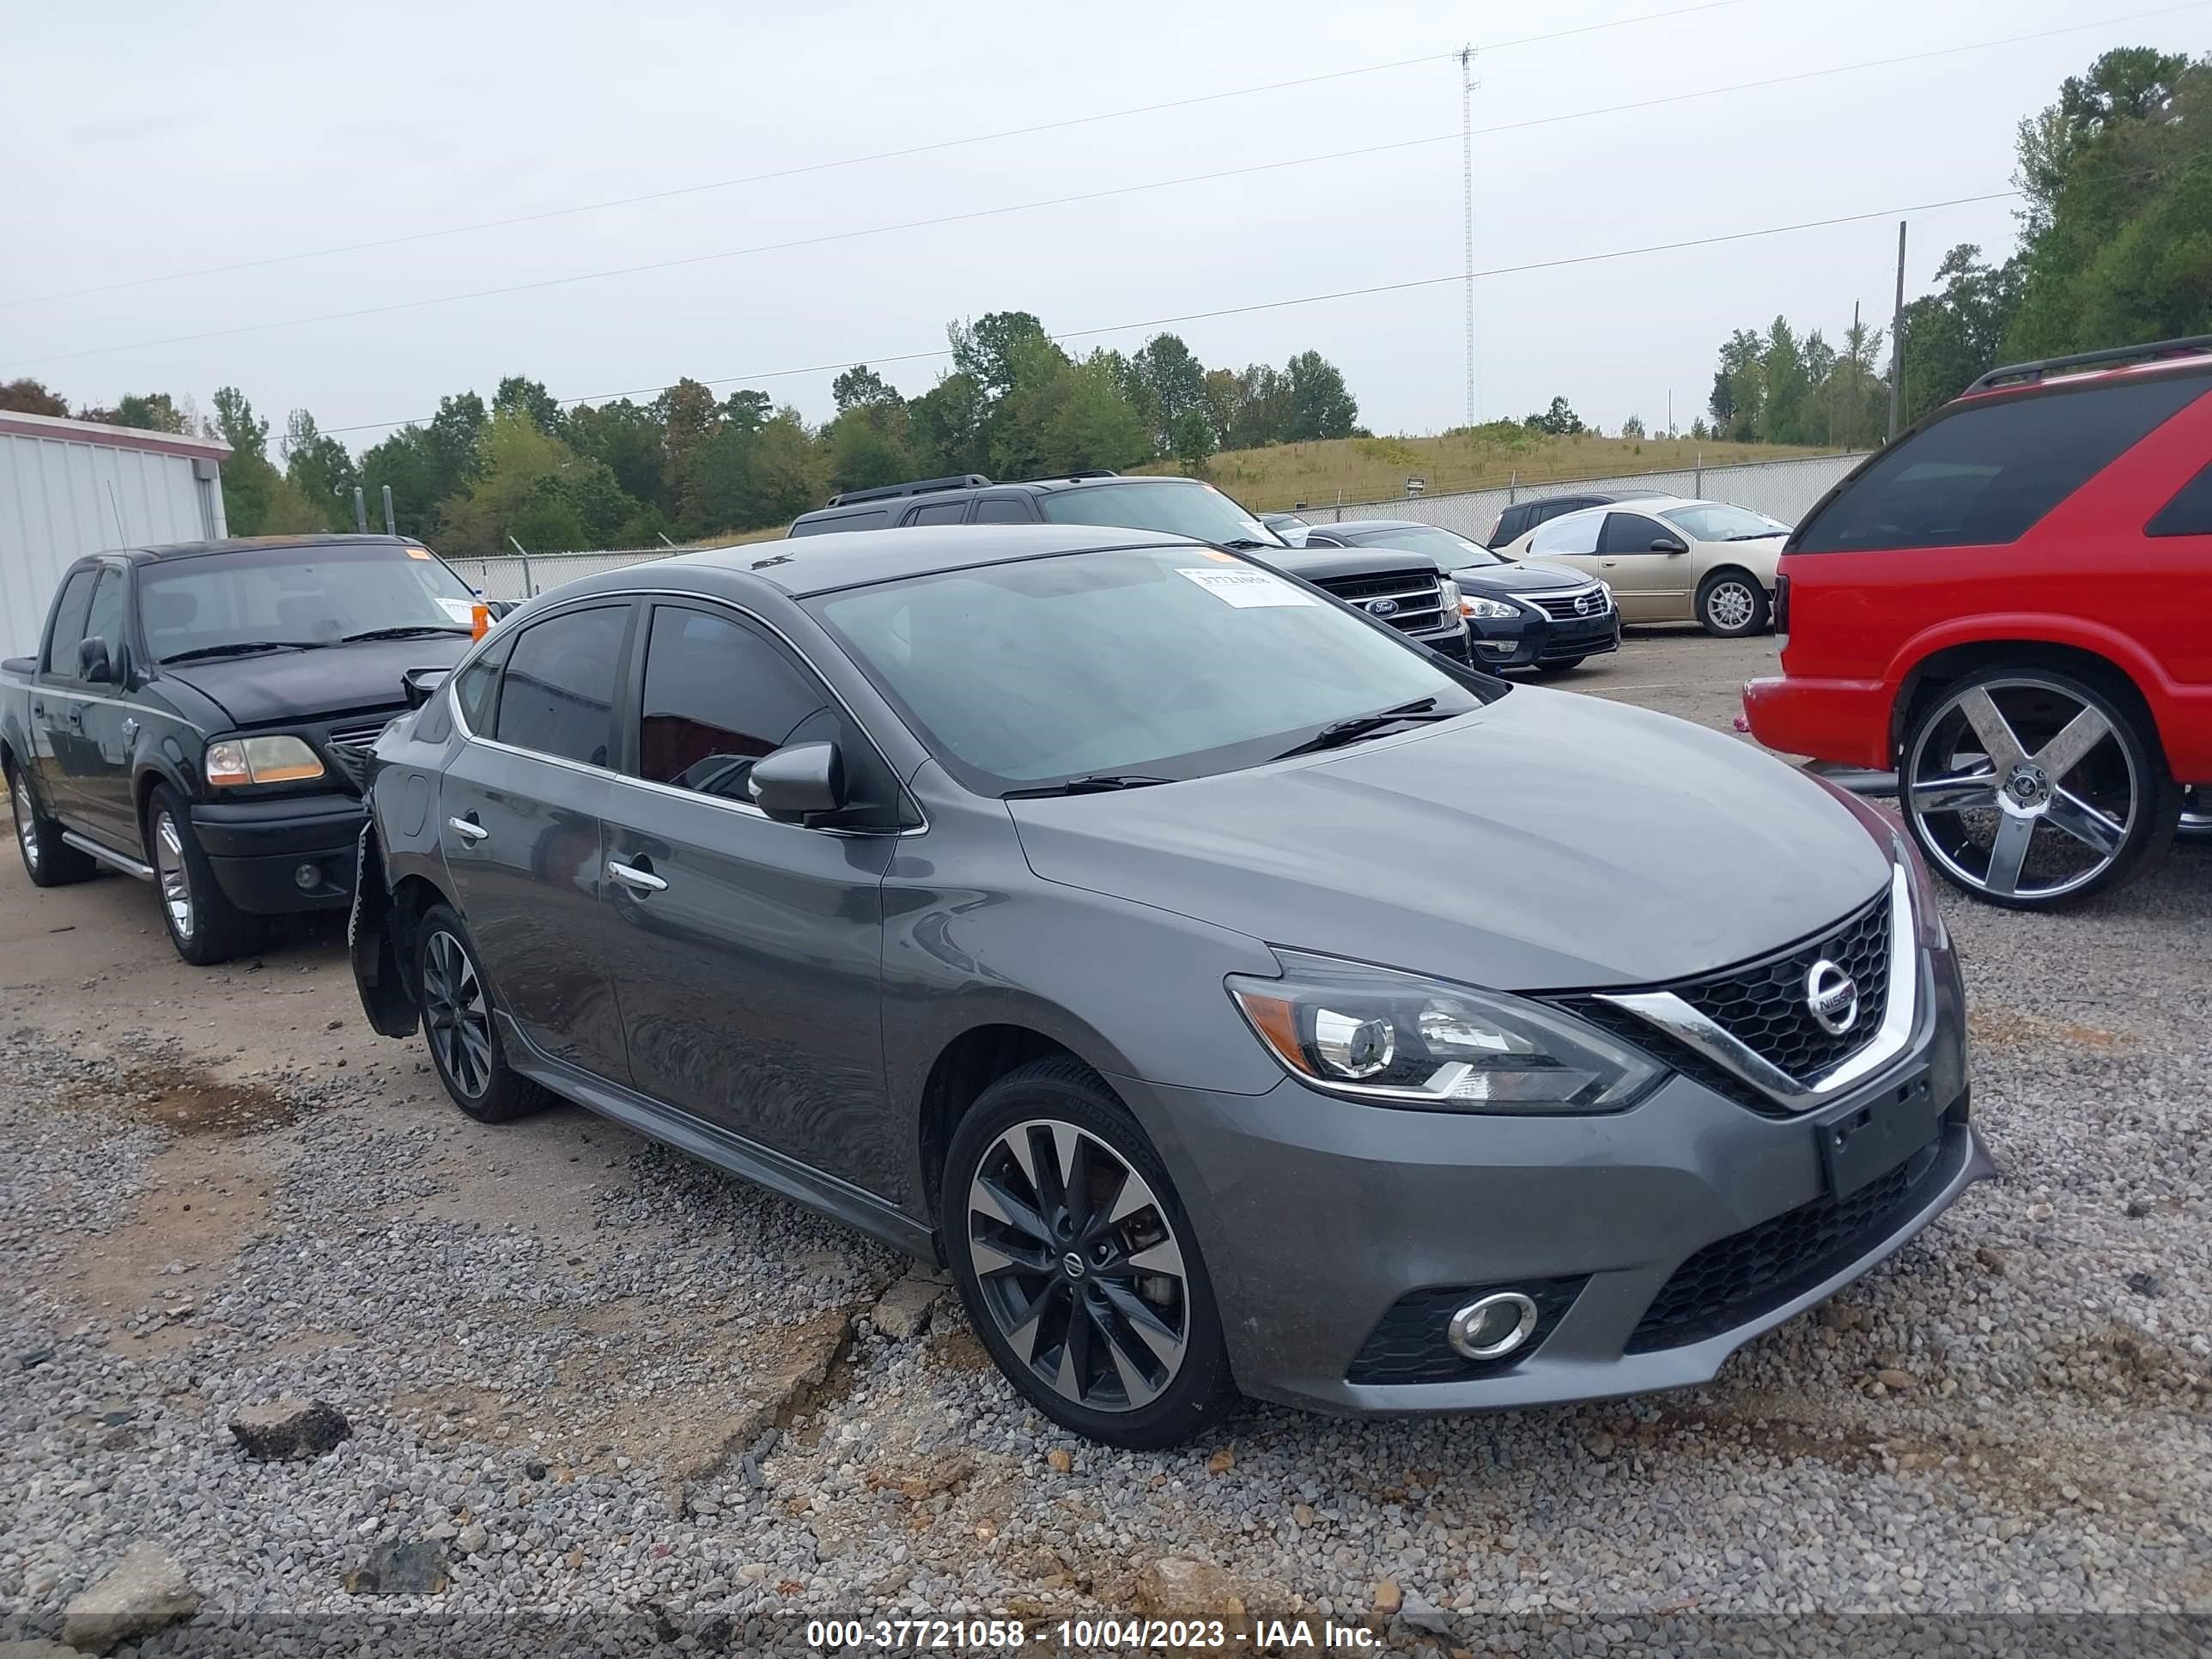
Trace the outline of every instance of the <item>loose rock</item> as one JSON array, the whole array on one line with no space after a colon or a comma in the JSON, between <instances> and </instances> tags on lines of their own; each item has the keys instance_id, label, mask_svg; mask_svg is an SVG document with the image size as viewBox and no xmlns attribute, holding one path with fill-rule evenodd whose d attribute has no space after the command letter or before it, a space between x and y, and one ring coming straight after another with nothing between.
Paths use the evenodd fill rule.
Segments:
<instances>
[{"instance_id":1,"label":"loose rock","mask_svg":"<svg viewBox=\"0 0 2212 1659\"><path fill-rule=\"evenodd\" d=\"M143 1542L131 1545L114 1567L68 1604L63 1626L64 1640L70 1648L102 1655L121 1643L134 1641L179 1620L190 1618L202 1601L176 1560L154 1544Z\"/></svg>"},{"instance_id":2,"label":"loose rock","mask_svg":"<svg viewBox=\"0 0 2212 1659\"><path fill-rule=\"evenodd\" d=\"M283 1461L314 1457L332 1449L353 1432L346 1418L336 1407L324 1401L289 1398L244 1407L230 1419L229 1430L246 1455L264 1461Z\"/></svg>"},{"instance_id":3,"label":"loose rock","mask_svg":"<svg viewBox=\"0 0 2212 1659\"><path fill-rule=\"evenodd\" d=\"M420 1539L387 1543L373 1551L362 1565L348 1573L343 1582L346 1591L356 1595L427 1595L441 1594L448 1585L447 1561L443 1550L434 1540Z\"/></svg>"}]
</instances>

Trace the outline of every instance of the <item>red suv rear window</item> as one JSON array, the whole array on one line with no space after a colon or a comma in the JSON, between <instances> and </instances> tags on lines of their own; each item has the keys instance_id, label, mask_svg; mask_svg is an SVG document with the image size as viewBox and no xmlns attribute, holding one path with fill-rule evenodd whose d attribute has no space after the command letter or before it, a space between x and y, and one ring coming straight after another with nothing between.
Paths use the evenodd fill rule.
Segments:
<instances>
[{"instance_id":1,"label":"red suv rear window","mask_svg":"<svg viewBox=\"0 0 2212 1659\"><path fill-rule=\"evenodd\" d=\"M1993 544L2014 541L2084 483L2163 422L2208 391L2206 377L2190 374L2074 389L2054 389L1957 406L1882 454L1802 526L1790 547L1796 552Z\"/></svg>"}]
</instances>

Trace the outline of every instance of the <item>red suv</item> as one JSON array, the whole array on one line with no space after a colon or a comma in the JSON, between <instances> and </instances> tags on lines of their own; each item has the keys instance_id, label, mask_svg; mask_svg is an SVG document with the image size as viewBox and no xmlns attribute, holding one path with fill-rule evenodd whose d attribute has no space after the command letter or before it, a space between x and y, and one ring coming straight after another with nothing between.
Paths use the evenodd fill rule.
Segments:
<instances>
[{"instance_id":1,"label":"red suv","mask_svg":"<svg viewBox=\"0 0 2212 1659\"><path fill-rule=\"evenodd\" d=\"M1856 470L1817 505L1784 546L1776 613L1784 674L1746 686L1749 729L1771 749L1897 774L1902 814L1929 863L1972 895L2017 908L2049 907L2128 880L2161 854L2182 816L2185 786L2212 784L2212 336L1998 369Z\"/></svg>"}]
</instances>

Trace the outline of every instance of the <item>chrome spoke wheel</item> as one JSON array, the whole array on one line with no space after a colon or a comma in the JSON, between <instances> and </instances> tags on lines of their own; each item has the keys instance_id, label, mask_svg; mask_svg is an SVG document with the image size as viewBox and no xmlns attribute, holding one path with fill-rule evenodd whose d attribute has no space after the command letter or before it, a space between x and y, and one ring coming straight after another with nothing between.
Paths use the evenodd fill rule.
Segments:
<instances>
[{"instance_id":1,"label":"chrome spoke wheel","mask_svg":"<svg viewBox=\"0 0 2212 1659\"><path fill-rule=\"evenodd\" d=\"M422 1006L428 1042L442 1070L459 1091L471 1100L483 1097L491 1080L493 1047L489 1001L478 975L462 943L448 932L434 933L426 944L422 966Z\"/></svg>"},{"instance_id":2,"label":"chrome spoke wheel","mask_svg":"<svg viewBox=\"0 0 2212 1659\"><path fill-rule=\"evenodd\" d=\"M164 908L171 927L179 939L189 941L195 932L196 911L184 855L179 830L172 814L165 811L156 816L153 838L156 872Z\"/></svg>"},{"instance_id":3,"label":"chrome spoke wheel","mask_svg":"<svg viewBox=\"0 0 2212 1659\"><path fill-rule=\"evenodd\" d=\"M23 859L27 869L35 874L39 868L40 854L34 815L27 788L19 776L11 783L11 806L15 829Z\"/></svg>"},{"instance_id":4,"label":"chrome spoke wheel","mask_svg":"<svg viewBox=\"0 0 2212 1659\"><path fill-rule=\"evenodd\" d=\"M1748 586L1741 580L1729 580L1717 584L1710 590L1707 599L1708 615L1716 626L1727 630L1736 630L1748 626L1755 613L1756 601Z\"/></svg>"},{"instance_id":5,"label":"chrome spoke wheel","mask_svg":"<svg viewBox=\"0 0 2212 1659\"><path fill-rule=\"evenodd\" d=\"M982 1301L1018 1363L1069 1401L1094 1411L1121 1413L1151 1403L1172 1383L1182 1367L1191 1334L1189 1288L1182 1249L1165 1210L1143 1176L1111 1147L1086 1130L1055 1120L1032 1120L1009 1127L991 1144L969 1184L965 1240Z\"/></svg>"},{"instance_id":6,"label":"chrome spoke wheel","mask_svg":"<svg viewBox=\"0 0 2212 1659\"><path fill-rule=\"evenodd\" d=\"M2008 899L2039 901L2057 898L2096 881L2121 855L2152 792L2109 714L2064 685L2026 675L1984 680L1951 696L1920 725L1907 757L1901 801L1931 854L1951 878L1971 890Z\"/></svg>"}]
</instances>

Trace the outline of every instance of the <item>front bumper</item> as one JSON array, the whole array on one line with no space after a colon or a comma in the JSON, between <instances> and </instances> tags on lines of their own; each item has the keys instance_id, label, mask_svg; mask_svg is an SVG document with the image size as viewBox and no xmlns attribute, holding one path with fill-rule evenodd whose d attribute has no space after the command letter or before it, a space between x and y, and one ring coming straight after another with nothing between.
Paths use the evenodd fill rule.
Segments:
<instances>
[{"instance_id":1,"label":"front bumper","mask_svg":"<svg viewBox=\"0 0 2212 1659\"><path fill-rule=\"evenodd\" d=\"M1599 617L1559 620L1537 616L1505 619L1475 617L1468 618L1474 658L1478 665L1498 669L1523 668L1543 663L1571 662L1619 649L1620 635L1618 611L1609 611Z\"/></svg>"},{"instance_id":2,"label":"front bumper","mask_svg":"<svg viewBox=\"0 0 2212 1659\"><path fill-rule=\"evenodd\" d=\"M1753 679L1743 687L1743 703L1747 726L1759 743L1778 752L1881 770L1893 765L1891 714L1895 696L1884 682L1784 676Z\"/></svg>"},{"instance_id":3,"label":"front bumper","mask_svg":"<svg viewBox=\"0 0 2212 1659\"><path fill-rule=\"evenodd\" d=\"M191 809L192 827L226 896L241 909L252 914L274 915L342 908L350 902L354 885L356 844L366 816L362 800L350 795L322 795L197 803ZM300 872L313 865L315 878L302 887Z\"/></svg>"},{"instance_id":4,"label":"front bumper","mask_svg":"<svg viewBox=\"0 0 2212 1659\"><path fill-rule=\"evenodd\" d=\"M1406 1413L1506 1407L1599 1398L1703 1382L1741 1345L1833 1293L1898 1249L1993 1166L1967 1118L1962 994L1951 956L1931 957L1930 1018L1911 1052L1851 1096L1799 1117L1765 1116L1680 1075L1629 1111L1598 1117L1516 1117L1378 1109L1322 1094L1290 1079L1257 1097L1116 1081L1166 1158L1212 1276L1238 1383L1256 1396L1331 1412ZM1899 1168L1881 1204L1746 1301L1656 1344L1638 1331L1679 1270L1708 1248L1830 1200L1813 1124L1852 1110L1910 1076L1924 1076L1941 1120L1934 1143ZM1534 1283L1565 1285L1565 1310L1505 1367L1451 1381L1375 1383L1350 1381L1386 1316L1417 1291Z\"/></svg>"}]
</instances>

